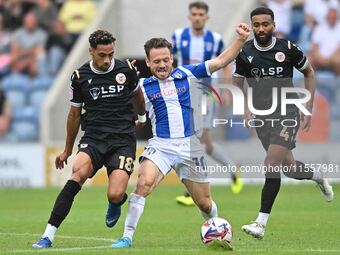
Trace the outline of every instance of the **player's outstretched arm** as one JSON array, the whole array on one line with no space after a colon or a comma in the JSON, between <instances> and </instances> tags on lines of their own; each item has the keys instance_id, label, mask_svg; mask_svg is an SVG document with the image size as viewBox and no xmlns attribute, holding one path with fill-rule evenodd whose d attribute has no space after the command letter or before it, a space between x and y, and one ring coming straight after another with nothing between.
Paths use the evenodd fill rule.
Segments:
<instances>
[{"instance_id":1,"label":"player's outstretched arm","mask_svg":"<svg viewBox=\"0 0 340 255\"><path fill-rule=\"evenodd\" d=\"M59 155L57 156L55 161L55 165L57 169L60 169L64 168L64 163L67 164L67 160L68 158L72 153L74 143L79 130L80 125L81 113L81 109L83 108L79 107L71 106L71 107L68 114L67 123L67 133L64 151Z\"/></svg>"},{"instance_id":2,"label":"player's outstretched arm","mask_svg":"<svg viewBox=\"0 0 340 255\"><path fill-rule=\"evenodd\" d=\"M315 77L314 70L311 65L312 64L308 63L307 67L301 71L304 75L304 80L305 88L310 92L311 96L310 100L308 101L306 105L306 109L311 113L312 113L313 107L314 98L315 90ZM301 114L302 128L304 130L309 131L309 130L311 126L311 116L306 116L303 114Z\"/></svg>"},{"instance_id":3,"label":"player's outstretched arm","mask_svg":"<svg viewBox=\"0 0 340 255\"><path fill-rule=\"evenodd\" d=\"M135 113L138 115L138 119L136 122L136 126L139 127L143 126L144 125L146 121L145 104L144 96L142 91L140 87L135 91L135 92L133 100L133 105Z\"/></svg>"},{"instance_id":4,"label":"player's outstretched arm","mask_svg":"<svg viewBox=\"0 0 340 255\"><path fill-rule=\"evenodd\" d=\"M227 66L231 61L235 59L241 49L246 41L250 33L250 26L244 23L241 23L237 25L236 30L238 36L227 49L226 49L217 57L213 59L208 61L209 69L211 73L215 72Z\"/></svg>"}]
</instances>

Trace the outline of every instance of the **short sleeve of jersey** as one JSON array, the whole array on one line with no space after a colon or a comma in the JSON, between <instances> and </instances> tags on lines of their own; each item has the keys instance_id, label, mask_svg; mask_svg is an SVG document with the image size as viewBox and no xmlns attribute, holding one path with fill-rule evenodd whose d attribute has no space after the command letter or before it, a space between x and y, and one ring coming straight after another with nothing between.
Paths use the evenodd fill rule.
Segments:
<instances>
[{"instance_id":1,"label":"short sleeve of jersey","mask_svg":"<svg viewBox=\"0 0 340 255\"><path fill-rule=\"evenodd\" d=\"M209 71L208 61L206 61L204 62L199 64L185 65L180 68L185 70L182 71L189 70L193 76L198 79L203 78L207 78L211 76L210 69Z\"/></svg>"},{"instance_id":2,"label":"short sleeve of jersey","mask_svg":"<svg viewBox=\"0 0 340 255\"><path fill-rule=\"evenodd\" d=\"M244 77L245 75L245 70L244 61L242 59L240 53L236 58L234 64L235 62L235 67L234 76L240 76Z\"/></svg>"},{"instance_id":3,"label":"short sleeve of jersey","mask_svg":"<svg viewBox=\"0 0 340 255\"><path fill-rule=\"evenodd\" d=\"M72 75L71 78L71 82L69 90L69 96L70 104L73 106L77 107L81 107L83 102L83 100L79 83L78 76L79 75L76 70Z\"/></svg>"},{"instance_id":4,"label":"short sleeve of jersey","mask_svg":"<svg viewBox=\"0 0 340 255\"><path fill-rule=\"evenodd\" d=\"M292 56L292 63L296 69L297 68L299 70L303 70L307 65L307 58L299 47L294 44L292 44L291 52Z\"/></svg>"}]
</instances>

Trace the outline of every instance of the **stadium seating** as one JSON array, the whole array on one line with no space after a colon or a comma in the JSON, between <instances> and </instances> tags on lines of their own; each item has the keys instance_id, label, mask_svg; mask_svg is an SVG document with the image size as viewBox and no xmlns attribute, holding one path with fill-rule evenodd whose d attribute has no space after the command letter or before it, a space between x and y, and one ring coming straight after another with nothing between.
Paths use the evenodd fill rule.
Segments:
<instances>
[{"instance_id":1,"label":"stadium seating","mask_svg":"<svg viewBox=\"0 0 340 255\"><path fill-rule=\"evenodd\" d=\"M39 117L40 107L50 87L53 82L53 78L47 76L30 79L27 75L19 74L12 74L3 79L3 88L12 107L13 117L10 131L6 140L11 142L28 141L34 141L38 139L39 125Z\"/></svg>"}]
</instances>

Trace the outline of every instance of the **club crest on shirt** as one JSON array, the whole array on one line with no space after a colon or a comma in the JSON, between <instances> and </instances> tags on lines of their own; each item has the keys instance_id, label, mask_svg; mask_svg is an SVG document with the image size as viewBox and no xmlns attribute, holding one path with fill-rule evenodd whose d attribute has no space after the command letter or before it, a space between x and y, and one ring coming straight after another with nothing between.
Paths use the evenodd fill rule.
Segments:
<instances>
[{"instance_id":1,"label":"club crest on shirt","mask_svg":"<svg viewBox=\"0 0 340 255\"><path fill-rule=\"evenodd\" d=\"M124 84L126 81L126 77L124 73L118 73L115 78L119 85L120 84Z\"/></svg>"},{"instance_id":2,"label":"club crest on shirt","mask_svg":"<svg viewBox=\"0 0 340 255\"><path fill-rule=\"evenodd\" d=\"M100 93L100 89L98 88L91 88L90 91L89 91L93 99L96 100L98 99Z\"/></svg>"},{"instance_id":3,"label":"club crest on shirt","mask_svg":"<svg viewBox=\"0 0 340 255\"><path fill-rule=\"evenodd\" d=\"M284 61L286 56L285 55L283 52L277 52L275 55L275 57L276 61L281 62L283 62Z\"/></svg>"},{"instance_id":4,"label":"club crest on shirt","mask_svg":"<svg viewBox=\"0 0 340 255\"><path fill-rule=\"evenodd\" d=\"M183 40L182 43L182 47L187 47L188 45L188 41L187 40Z\"/></svg>"},{"instance_id":5,"label":"club crest on shirt","mask_svg":"<svg viewBox=\"0 0 340 255\"><path fill-rule=\"evenodd\" d=\"M179 72L175 72L173 75L174 78L181 79L182 78L182 74Z\"/></svg>"}]
</instances>

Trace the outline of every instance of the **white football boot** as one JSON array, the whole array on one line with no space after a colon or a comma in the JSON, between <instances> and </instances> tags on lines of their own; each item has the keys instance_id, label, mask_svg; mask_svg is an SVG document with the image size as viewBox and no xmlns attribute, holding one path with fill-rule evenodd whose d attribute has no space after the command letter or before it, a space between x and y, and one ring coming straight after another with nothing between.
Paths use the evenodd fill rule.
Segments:
<instances>
[{"instance_id":1,"label":"white football boot","mask_svg":"<svg viewBox=\"0 0 340 255\"><path fill-rule=\"evenodd\" d=\"M327 202L331 202L332 201L334 197L334 193L332 187L328 182L327 179L323 178L322 180L318 181L317 182L318 185L324 197Z\"/></svg>"},{"instance_id":2,"label":"white football boot","mask_svg":"<svg viewBox=\"0 0 340 255\"><path fill-rule=\"evenodd\" d=\"M260 240L264 237L265 231L265 226L255 221L249 224L245 225L243 225L241 229L246 233L253 236L255 238Z\"/></svg>"}]
</instances>

